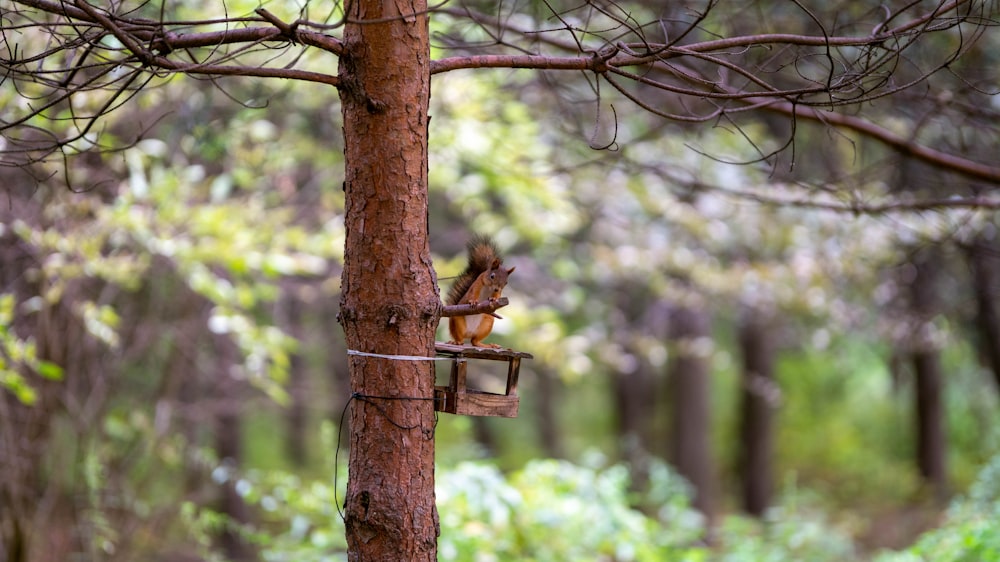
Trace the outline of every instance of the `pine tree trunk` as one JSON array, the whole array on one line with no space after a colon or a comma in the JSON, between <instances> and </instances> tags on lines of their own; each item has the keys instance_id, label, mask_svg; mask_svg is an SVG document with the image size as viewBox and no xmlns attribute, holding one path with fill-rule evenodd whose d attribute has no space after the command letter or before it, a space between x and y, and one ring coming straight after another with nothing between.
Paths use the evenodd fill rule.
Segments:
<instances>
[{"instance_id":1,"label":"pine tree trunk","mask_svg":"<svg viewBox=\"0 0 1000 562\"><path fill-rule=\"evenodd\" d=\"M611 372L613 393L615 401L616 427L617 438L620 458L630 467L633 489L644 491L648 486L648 471L650 446L649 439L649 430L653 407L653 381L647 368L640 365L630 372Z\"/></svg>"},{"instance_id":2,"label":"pine tree trunk","mask_svg":"<svg viewBox=\"0 0 1000 562\"><path fill-rule=\"evenodd\" d=\"M773 469L772 464L774 444L773 416L774 402L774 353L770 323L759 311L748 311L739 324L739 343L743 358L743 375L740 452L743 506L747 513L759 517L763 515L772 502L773 488Z\"/></svg>"},{"instance_id":3,"label":"pine tree trunk","mask_svg":"<svg viewBox=\"0 0 1000 562\"><path fill-rule=\"evenodd\" d=\"M913 258L916 273L910 286L911 300L911 310L917 321L917 331L911 354L915 376L915 397L917 444L917 465L920 473L931 487L937 498L944 499L947 494L946 456L947 452L946 436L944 427L943 380L938 345L931 334L934 319L940 308L937 277L942 266L938 252L924 249Z\"/></svg>"},{"instance_id":4,"label":"pine tree trunk","mask_svg":"<svg viewBox=\"0 0 1000 562\"><path fill-rule=\"evenodd\" d=\"M250 517L248 506L236 489L237 474L243 467L243 427L242 410L244 386L241 382L232 377L231 368L239 355L235 345L226 335L216 335L214 349L215 362L213 378L217 381L215 391L219 403L215 425L216 451L223 465L235 471L220 487L219 511L228 517L233 524L242 525L249 523ZM253 548L233 526L226 526L221 529L218 539L219 545L227 560L235 562L245 562L258 559Z\"/></svg>"},{"instance_id":5,"label":"pine tree trunk","mask_svg":"<svg viewBox=\"0 0 1000 562\"><path fill-rule=\"evenodd\" d=\"M344 37L345 51L339 60L345 144L346 247L340 316L348 350L387 355L432 356L440 303L428 245L427 214L427 137L429 89L429 41L425 2L395 3L376 0L350 2ZM350 561L436 561L437 515L434 498L434 439L433 376L431 362L360 356L349 357L352 392L349 479L344 511Z\"/></svg>"},{"instance_id":6,"label":"pine tree trunk","mask_svg":"<svg viewBox=\"0 0 1000 562\"><path fill-rule=\"evenodd\" d=\"M670 363L668 377L670 383L673 418L671 425L671 458L679 473L689 480L696 492L692 504L710 518L714 517L715 469L711 452L711 435L710 372L708 360L702 353L697 341L710 337L710 317L705 311L691 306L680 306L673 310L671 322L671 337L676 344L677 352Z\"/></svg>"},{"instance_id":7,"label":"pine tree trunk","mask_svg":"<svg viewBox=\"0 0 1000 562\"><path fill-rule=\"evenodd\" d=\"M986 238L981 237L974 241L967 254L972 274L973 287L976 297L976 323L979 336L979 347L980 353L988 363L996 383L996 389L1000 392L1000 316L997 309L996 300L1000 290L1000 278L997 271L997 246Z\"/></svg>"},{"instance_id":8,"label":"pine tree trunk","mask_svg":"<svg viewBox=\"0 0 1000 562\"><path fill-rule=\"evenodd\" d=\"M545 455L550 458L562 458L564 453L556 408L559 392L560 383L557 373L550 369L543 367L536 367L534 371L537 378L537 415L540 446Z\"/></svg>"},{"instance_id":9,"label":"pine tree trunk","mask_svg":"<svg viewBox=\"0 0 1000 562\"><path fill-rule=\"evenodd\" d=\"M286 452L291 462L298 467L304 467L308 461L307 444L308 412L308 384L304 358L297 349L290 355L287 386L290 399L290 403L285 413L286 433ZM300 299L290 288L286 287L279 303L283 318L284 329L293 337L300 341L304 338L302 311L303 305Z\"/></svg>"},{"instance_id":10,"label":"pine tree trunk","mask_svg":"<svg viewBox=\"0 0 1000 562\"><path fill-rule=\"evenodd\" d=\"M931 486L936 496L942 500L946 495L947 481L945 463L946 445L943 420L944 416L942 398L942 377L938 351L916 352L912 357L915 373L916 389L915 393L917 430L917 460L920 474Z\"/></svg>"}]
</instances>

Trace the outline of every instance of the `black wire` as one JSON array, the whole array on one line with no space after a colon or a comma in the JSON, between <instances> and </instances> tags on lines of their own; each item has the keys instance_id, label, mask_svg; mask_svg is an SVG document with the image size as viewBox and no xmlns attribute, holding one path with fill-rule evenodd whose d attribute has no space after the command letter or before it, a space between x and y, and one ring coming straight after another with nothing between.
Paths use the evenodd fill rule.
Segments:
<instances>
[{"instance_id":1,"label":"black wire","mask_svg":"<svg viewBox=\"0 0 1000 562\"><path fill-rule=\"evenodd\" d=\"M372 401L375 400L394 400L425 401L436 400L436 397L385 396L370 395L354 392L345 405L340 418L334 461L333 489L335 505L340 516L346 527L346 519L338 497L339 454L340 454L345 418L352 401L357 400L370 404L390 423L401 430L412 430L421 427L420 423L410 426L405 426L397 422L390 417L383 407ZM438 420L438 413L435 409L434 418L434 424L429 438L433 440ZM346 509L346 498L344 507Z\"/></svg>"}]
</instances>

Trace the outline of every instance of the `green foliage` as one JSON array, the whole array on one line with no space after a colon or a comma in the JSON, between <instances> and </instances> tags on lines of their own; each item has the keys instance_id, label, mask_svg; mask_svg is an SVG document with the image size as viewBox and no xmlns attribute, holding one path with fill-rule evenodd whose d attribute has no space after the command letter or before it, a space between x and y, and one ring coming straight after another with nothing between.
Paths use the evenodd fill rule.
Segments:
<instances>
[{"instance_id":1,"label":"green foliage","mask_svg":"<svg viewBox=\"0 0 1000 562\"><path fill-rule=\"evenodd\" d=\"M858 553L852 537L830 519L822 502L814 495L793 488L785 491L780 504L768 510L761 520L740 516L727 516L716 533L722 547L716 559L725 562L757 562L788 561L833 562L858 559Z\"/></svg>"},{"instance_id":2,"label":"green foliage","mask_svg":"<svg viewBox=\"0 0 1000 562\"><path fill-rule=\"evenodd\" d=\"M506 476L492 464L465 462L452 469L438 469L437 498L442 532L439 545L439 559L455 561L522 560L553 561L706 560L706 549L694 545L704 531L701 517L691 510L685 488L676 475L661 465L653 479L661 503L660 518L670 518L668 523L629 507L628 472L622 465L597 470L562 461L538 460ZM343 523L335 509L337 497L342 502L346 475L341 469L338 496L329 482L302 482L298 477L276 471L249 473L243 496L259 508L267 534L246 531L259 539L265 561L331 561L344 559ZM187 507L183 513L191 529L206 533L227 523L213 512Z\"/></svg>"},{"instance_id":3,"label":"green foliage","mask_svg":"<svg viewBox=\"0 0 1000 562\"><path fill-rule=\"evenodd\" d=\"M503 560L640 560L691 559L697 549L687 552L702 530L690 523L699 519L690 510L683 495L667 497L664 513L676 516L676 522L666 526L629 506L628 471L622 465L600 470L578 466L564 461L540 460L531 462L506 478L491 464L462 463L439 479L438 493L442 530L439 546L441 559L458 561ZM678 479L671 472L663 471L658 474L665 479ZM670 482L662 482L663 489L671 488Z\"/></svg>"},{"instance_id":4,"label":"green foliage","mask_svg":"<svg viewBox=\"0 0 1000 562\"><path fill-rule=\"evenodd\" d=\"M947 514L944 524L937 529L925 533L912 547L900 552L882 554L876 558L876 562L991 562L1000 560L1000 455L996 455L983 469L967 495L954 501Z\"/></svg>"},{"instance_id":5,"label":"green foliage","mask_svg":"<svg viewBox=\"0 0 1000 562\"><path fill-rule=\"evenodd\" d=\"M10 230L42 255L40 273L45 280L42 298L48 306L60 302L74 283L98 279L115 292L134 292L163 273L150 265L155 260L213 306L207 327L214 333L230 335L243 354L242 369L246 377L279 402L286 399L282 385L295 342L260 313L277 298L279 281L294 276L322 275L343 252L343 232L333 220L324 228L309 229L294 222L294 216L275 202L265 185L253 185L255 191L239 194L218 194L206 200L207 183L216 186L228 176L206 178L202 165L177 165L164 142L146 139L124 153L130 177L126 187L109 204L101 205L92 200L59 197L44 209L51 227L17 220ZM100 303L74 295L68 303L90 335L110 348L118 346L120 318L114 304ZM5 374L5 388L25 388L17 379ZM37 363L31 366L54 373L48 365ZM19 357L30 358L30 346Z\"/></svg>"},{"instance_id":6,"label":"green foliage","mask_svg":"<svg viewBox=\"0 0 1000 562\"><path fill-rule=\"evenodd\" d=\"M437 499L442 531L439 543L439 559L460 562L520 560L531 561L675 561L770 562L858 560L861 556L850 535L831 521L814 495L789 489L781 502L761 520L735 515L725 516L715 532L715 547L699 546L706 532L704 519L690 507L688 486L665 465L655 463L651 475L651 494L644 499L655 504L652 516L632 508L627 469L619 465L598 469L555 460L536 460L506 475L491 463L467 462L438 470ZM341 467L338 496L329 482L308 482L281 471L253 472L241 479L243 497L258 507L262 522L259 527L240 530L259 544L267 561L299 560L325 562L346 560L342 521L335 508L335 500L343 501L346 473ZM898 552L882 552L876 562L974 562L1000 560L1000 455L983 470L966 497L955 502L943 527L923 535L912 548ZM207 534L232 523L213 511L188 506L182 511L189 525Z\"/></svg>"},{"instance_id":7,"label":"green foliage","mask_svg":"<svg viewBox=\"0 0 1000 562\"><path fill-rule=\"evenodd\" d=\"M893 389L881 348L850 339L837 339L827 349L785 353L778 367L784 398L777 425L779 466L796 474L799 481L822 492L832 501L849 504L858 498L878 496L884 501L902 501L913 496L919 485L912 461L912 448L907 440L900 440L900 427L907 423L909 399L902 393ZM878 451L878 462L873 462L872 451Z\"/></svg>"},{"instance_id":8,"label":"green foliage","mask_svg":"<svg viewBox=\"0 0 1000 562\"><path fill-rule=\"evenodd\" d=\"M0 293L0 389L11 393L21 402L29 405L34 404L37 399L37 392L23 373L28 372L50 380L61 380L63 373L62 368L54 363L38 358L35 342L32 338L19 338L11 328L13 322L15 302L13 295Z\"/></svg>"},{"instance_id":9,"label":"green foliage","mask_svg":"<svg viewBox=\"0 0 1000 562\"><path fill-rule=\"evenodd\" d=\"M650 472L650 490L644 496L645 512L633 508L627 468L618 464L601 468L554 460L535 460L506 475L490 462L465 462L437 469L437 502L440 519L439 560L471 562L518 560L542 562L581 561L676 561L772 562L857 560L860 555L849 534L828 519L816 497L804 491L787 490L782 503L770 510L763 521L737 515L726 515L714 533L714 546L702 545L707 532L705 519L691 507L689 486L663 463L654 463ZM332 562L346 560L342 520L335 506L344 499L346 471L341 465L337 493L329 480L309 481L279 470L252 471L240 476L219 468L219 479L238 479L236 490L258 510L258 526L237 526L215 511L187 503L181 513L188 531L202 537L206 548L212 534L222 528L234 529L260 547L264 559L272 562L299 561ZM997 524L995 518L962 526L985 542L977 553L987 553L997 534L988 539L988 523ZM979 483L969 495L979 502L997 490L988 491ZM912 558L885 558L879 562L898 562ZM994 476L980 479L996 484Z\"/></svg>"}]
</instances>

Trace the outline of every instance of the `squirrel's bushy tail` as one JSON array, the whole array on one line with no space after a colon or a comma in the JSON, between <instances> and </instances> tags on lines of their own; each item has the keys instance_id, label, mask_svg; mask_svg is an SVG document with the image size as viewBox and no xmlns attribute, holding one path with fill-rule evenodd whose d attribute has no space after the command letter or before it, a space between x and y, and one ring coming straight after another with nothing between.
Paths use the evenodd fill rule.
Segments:
<instances>
[{"instance_id":1,"label":"squirrel's bushy tail","mask_svg":"<svg viewBox=\"0 0 1000 562\"><path fill-rule=\"evenodd\" d=\"M494 260L498 260L502 263L503 259L492 238L486 235L477 234L473 236L467 244L468 260L466 268L460 276L455 280L448 293L446 304L455 305L459 302L482 272L491 268Z\"/></svg>"}]
</instances>

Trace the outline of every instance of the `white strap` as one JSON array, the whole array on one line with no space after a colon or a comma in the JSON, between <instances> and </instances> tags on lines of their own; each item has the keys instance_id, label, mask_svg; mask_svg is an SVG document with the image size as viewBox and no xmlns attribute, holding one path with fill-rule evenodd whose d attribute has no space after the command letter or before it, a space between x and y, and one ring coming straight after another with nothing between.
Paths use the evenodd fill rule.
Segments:
<instances>
[{"instance_id":1,"label":"white strap","mask_svg":"<svg viewBox=\"0 0 1000 562\"><path fill-rule=\"evenodd\" d=\"M372 357L380 358L403 361L449 361L455 359L451 357L433 357L421 356L399 355L390 355L364 352L353 350L347 350L348 355Z\"/></svg>"}]
</instances>

